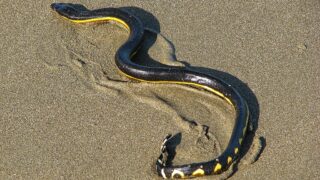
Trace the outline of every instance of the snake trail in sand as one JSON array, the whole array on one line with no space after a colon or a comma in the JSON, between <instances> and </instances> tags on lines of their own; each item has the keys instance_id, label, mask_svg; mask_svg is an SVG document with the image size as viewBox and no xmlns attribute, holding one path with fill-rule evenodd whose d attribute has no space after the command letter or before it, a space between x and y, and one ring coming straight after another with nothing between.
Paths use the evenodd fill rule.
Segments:
<instances>
[{"instance_id":1,"label":"snake trail in sand","mask_svg":"<svg viewBox=\"0 0 320 180\"><path fill-rule=\"evenodd\" d=\"M156 169L158 174L164 178L184 178L193 177L216 174L220 174L228 169L233 162L239 158L240 149L246 134L246 130L248 125L249 113L248 107L246 102L243 98L232 86L221 80L213 76L191 70L184 67L177 67L173 66L163 67L148 67L137 64L131 61L131 57L135 54L139 47L144 35L144 28L140 20L134 16L124 11L117 8L107 8L92 10L77 9L77 5L61 3L53 3L51 6L52 10L56 12L61 16L75 23L87 23L106 22L110 21L115 22L121 25L130 32L127 40L117 51L115 57L116 64L122 74L129 78L143 82L156 83L171 83L185 85L189 85L201 88L213 93L226 101L234 107L236 114L234 127L227 147L219 156L209 161L176 166L167 165L165 153L167 153L167 148L166 146L170 136L166 137L161 147L161 154L156 162Z\"/></svg>"}]
</instances>

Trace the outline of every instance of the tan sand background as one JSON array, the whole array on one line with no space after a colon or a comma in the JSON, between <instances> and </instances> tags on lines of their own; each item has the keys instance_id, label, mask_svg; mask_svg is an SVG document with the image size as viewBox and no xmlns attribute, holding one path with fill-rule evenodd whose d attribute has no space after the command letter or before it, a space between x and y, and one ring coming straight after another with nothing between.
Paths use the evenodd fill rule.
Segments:
<instances>
[{"instance_id":1,"label":"tan sand background","mask_svg":"<svg viewBox=\"0 0 320 180\"><path fill-rule=\"evenodd\" d=\"M233 124L233 110L227 104L218 98L202 90L174 85L159 85L134 83L119 75L114 62L114 55L118 47L126 40L127 32L117 26L109 24L97 25L74 25L60 18L50 10L49 5L54 1L26 1L0 1L0 93L0 179L158 179L154 172L154 162L158 155L161 142L167 133L181 133L181 142L177 147L177 155L173 163L180 164L212 159L226 146ZM154 60L166 63L180 64L176 62L170 62L176 54L177 59L191 65L193 69L219 76L238 88L248 101L253 114L254 125L256 132L255 140L247 140L247 150L260 137L263 151L255 163L246 166L245 159L238 164L233 179L318 179L320 174L320 143L318 138L320 114L320 69L320 2L316 0L304 1L193 1L108 1L104 0L90 1L80 0L78 1L63 1L83 4L90 9L108 7L123 7L142 19L146 26L161 33L164 37L150 33L150 39L145 48L137 57L137 61L150 65L159 65ZM210 180L216 177L205 177ZM168 39L172 44L168 43L164 38ZM210 129L205 133L207 125Z\"/></svg>"}]
</instances>

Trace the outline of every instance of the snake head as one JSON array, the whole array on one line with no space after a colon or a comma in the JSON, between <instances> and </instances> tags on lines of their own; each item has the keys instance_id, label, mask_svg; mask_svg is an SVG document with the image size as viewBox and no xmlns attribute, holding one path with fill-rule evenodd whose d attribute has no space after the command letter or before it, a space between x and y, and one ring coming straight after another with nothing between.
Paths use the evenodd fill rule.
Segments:
<instances>
[{"instance_id":1,"label":"snake head","mask_svg":"<svg viewBox=\"0 0 320 180\"><path fill-rule=\"evenodd\" d=\"M51 9L56 12L65 17L72 19L77 16L82 12L86 10L84 6L75 4L67 3L52 3L51 5ZM82 7L79 7L80 6Z\"/></svg>"}]
</instances>

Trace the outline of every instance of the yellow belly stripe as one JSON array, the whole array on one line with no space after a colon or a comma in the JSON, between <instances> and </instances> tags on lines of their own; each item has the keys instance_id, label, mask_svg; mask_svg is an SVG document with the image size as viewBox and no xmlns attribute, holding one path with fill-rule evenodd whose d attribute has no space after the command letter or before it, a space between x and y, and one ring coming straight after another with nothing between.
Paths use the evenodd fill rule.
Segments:
<instances>
[{"instance_id":1,"label":"yellow belly stripe","mask_svg":"<svg viewBox=\"0 0 320 180\"><path fill-rule=\"evenodd\" d=\"M234 151L235 154L238 154L239 149L237 148L235 148Z\"/></svg>"},{"instance_id":2,"label":"yellow belly stripe","mask_svg":"<svg viewBox=\"0 0 320 180\"><path fill-rule=\"evenodd\" d=\"M241 137L239 140L239 144L241 145L243 140Z\"/></svg>"},{"instance_id":3,"label":"yellow belly stripe","mask_svg":"<svg viewBox=\"0 0 320 180\"><path fill-rule=\"evenodd\" d=\"M232 161L232 157L228 156L227 161L228 164L230 165Z\"/></svg>"},{"instance_id":4,"label":"yellow belly stripe","mask_svg":"<svg viewBox=\"0 0 320 180\"><path fill-rule=\"evenodd\" d=\"M219 163L217 163L214 169L214 172L215 174L219 172L220 170L221 172L222 165Z\"/></svg>"},{"instance_id":5,"label":"yellow belly stripe","mask_svg":"<svg viewBox=\"0 0 320 180\"><path fill-rule=\"evenodd\" d=\"M170 178L175 178L175 175L179 175L179 178L185 178L185 176L183 172L175 169L172 173L172 177Z\"/></svg>"},{"instance_id":6,"label":"yellow belly stripe","mask_svg":"<svg viewBox=\"0 0 320 180\"><path fill-rule=\"evenodd\" d=\"M95 18L82 20L78 20L68 19L71 21L75 23L89 23L93 22L92 23L100 21L112 21L122 24L126 29L130 31L130 29L127 23L126 23L122 20L118 18L114 17L102 17L100 18Z\"/></svg>"},{"instance_id":7,"label":"yellow belly stripe","mask_svg":"<svg viewBox=\"0 0 320 180\"><path fill-rule=\"evenodd\" d=\"M226 100L229 104L233 105L230 99L225 96L220 92L214 89L207 86L206 86L199 84L190 82L176 81L150 81L137 78L129 75L125 73L120 70L119 71L120 73L129 78L132 79L142 82L156 83L160 83L175 84L190 85L202 88L207 90L213 93Z\"/></svg>"},{"instance_id":8,"label":"yellow belly stripe","mask_svg":"<svg viewBox=\"0 0 320 180\"><path fill-rule=\"evenodd\" d=\"M200 169L198 169L192 173L192 176L196 176L196 177L200 176L204 176L205 173L204 170L199 168Z\"/></svg>"}]
</instances>

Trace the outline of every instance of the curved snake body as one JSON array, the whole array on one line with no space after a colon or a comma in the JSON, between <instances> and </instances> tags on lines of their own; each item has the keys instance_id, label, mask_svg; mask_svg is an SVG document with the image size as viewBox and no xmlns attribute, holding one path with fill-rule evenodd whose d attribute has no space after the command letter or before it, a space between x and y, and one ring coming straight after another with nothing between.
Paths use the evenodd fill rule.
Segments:
<instances>
[{"instance_id":1,"label":"curved snake body","mask_svg":"<svg viewBox=\"0 0 320 180\"><path fill-rule=\"evenodd\" d=\"M134 16L122 10L115 8L108 8L93 10L78 10L73 4L57 3L51 5L52 10L56 12L61 16L75 23L85 23L96 22L113 21L120 24L130 32L128 39L117 51L115 57L116 63L121 73L132 79L154 83L171 83L194 86L203 88L221 97L234 107L236 114L235 123L233 131L227 147L219 156L214 159L209 161L189 164L178 166L169 166L165 164L166 143L169 137L166 138L161 149L161 154L156 163L156 169L158 174L164 178L182 178L208 175L219 174L228 169L231 164L239 157L240 149L245 136L248 123L249 113L247 103L242 97L232 86L217 78L203 73L197 72L181 67L150 67L139 65L131 61L131 57L135 54L144 35L144 28L140 20Z\"/></svg>"}]
</instances>

